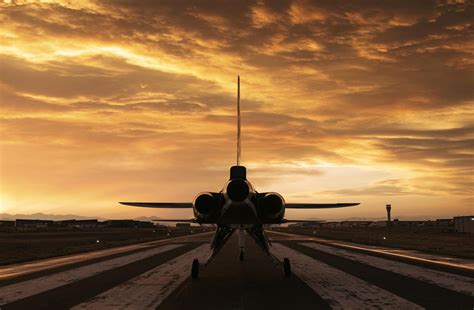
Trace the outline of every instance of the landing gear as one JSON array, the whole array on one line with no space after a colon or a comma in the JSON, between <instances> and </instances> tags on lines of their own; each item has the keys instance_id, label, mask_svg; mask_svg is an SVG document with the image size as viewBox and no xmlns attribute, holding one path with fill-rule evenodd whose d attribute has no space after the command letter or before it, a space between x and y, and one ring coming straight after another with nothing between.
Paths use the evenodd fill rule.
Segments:
<instances>
[{"instance_id":1,"label":"landing gear","mask_svg":"<svg viewBox=\"0 0 474 310\"><path fill-rule=\"evenodd\" d=\"M199 270L200 266L199 261L198 259L194 259L192 263L191 274L191 275L193 279L197 279L199 274Z\"/></svg>"},{"instance_id":2,"label":"landing gear","mask_svg":"<svg viewBox=\"0 0 474 310\"><path fill-rule=\"evenodd\" d=\"M290 260L288 258L284 258L283 264L283 268L284 276L287 278L291 277L291 269Z\"/></svg>"},{"instance_id":3,"label":"landing gear","mask_svg":"<svg viewBox=\"0 0 474 310\"><path fill-rule=\"evenodd\" d=\"M240 261L243 261L244 259L245 240L245 229L241 228L240 227L238 236L239 242L240 253L239 257Z\"/></svg>"}]
</instances>

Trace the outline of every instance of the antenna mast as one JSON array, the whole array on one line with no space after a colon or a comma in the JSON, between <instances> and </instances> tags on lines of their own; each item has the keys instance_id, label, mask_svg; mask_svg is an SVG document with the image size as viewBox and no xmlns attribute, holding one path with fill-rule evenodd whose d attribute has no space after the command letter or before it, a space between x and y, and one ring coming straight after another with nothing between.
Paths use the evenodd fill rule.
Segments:
<instances>
[{"instance_id":1,"label":"antenna mast","mask_svg":"<svg viewBox=\"0 0 474 310\"><path fill-rule=\"evenodd\" d=\"M237 90L237 166L241 165L240 164L241 150L241 125L240 106L240 76L238 76L237 83L238 81Z\"/></svg>"}]
</instances>

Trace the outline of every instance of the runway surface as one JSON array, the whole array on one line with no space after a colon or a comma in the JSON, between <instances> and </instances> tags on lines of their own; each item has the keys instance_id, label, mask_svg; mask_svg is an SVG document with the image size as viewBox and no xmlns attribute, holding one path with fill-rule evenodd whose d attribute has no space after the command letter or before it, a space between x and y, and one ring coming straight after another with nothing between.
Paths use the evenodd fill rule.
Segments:
<instances>
[{"instance_id":1,"label":"runway surface","mask_svg":"<svg viewBox=\"0 0 474 310\"><path fill-rule=\"evenodd\" d=\"M0 267L0 309L219 309L393 309L474 309L474 265L472 261L447 258L410 251L377 248L290 234L271 233L273 259L262 252L251 239L246 238L245 261L239 261L236 233L229 241L215 259L201 271L199 279L190 279L190 266L194 257L204 262L208 256L211 232L189 236L143 243L129 246L26 263ZM280 262L286 257L290 259L293 276L284 279Z\"/></svg>"}]
</instances>

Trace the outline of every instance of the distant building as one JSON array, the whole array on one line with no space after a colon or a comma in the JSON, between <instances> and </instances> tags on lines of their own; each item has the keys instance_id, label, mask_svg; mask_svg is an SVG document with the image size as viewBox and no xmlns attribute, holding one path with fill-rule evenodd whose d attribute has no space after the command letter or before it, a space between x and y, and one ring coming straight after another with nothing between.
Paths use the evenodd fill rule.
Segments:
<instances>
[{"instance_id":1,"label":"distant building","mask_svg":"<svg viewBox=\"0 0 474 310\"><path fill-rule=\"evenodd\" d=\"M321 227L327 227L325 228L330 227L330 228L341 227L342 225L342 223L340 222L323 222L325 223L321 223Z\"/></svg>"},{"instance_id":2,"label":"distant building","mask_svg":"<svg viewBox=\"0 0 474 310\"><path fill-rule=\"evenodd\" d=\"M14 227L15 225L15 221L9 220L0 220L0 227Z\"/></svg>"},{"instance_id":3,"label":"distant building","mask_svg":"<svg viewBox=\"0 0 474 310\"><path fill-rule=\"evenodd\" d=\"M474 233L474 215L470 215L472 216L464 216L454 217L454 222L455 230L456 232L469 233Z\"/></svg>"},{"instance_id":4,"label":"distant building","mask_svg":"<svg viewBox=\"0 0 474 310\"><path fill-rule=\"evenodd\" d=\"M28 229L29 228L45 228L53 225L54 222L51 220L30 219L29 219L16 219L15 223L15 227L20 228Z\"/></svg>"},{"instance_id":5,"label":"distant building","mask_svg":"<svg viewBox=\"0 0 474 310\"><path fill-rule=\"evenodd\" d=\"M321 222L315 221L310 221L306 222L302 222L291 224L288 225L289 228L293 228L295 229L302 228L300 229L307 228L314 228L321 227Z\"/></svg>"},{"instance_id":6,"label":"distant building","mask_svg":"<svg viewBox=\"0 0 474 310\"><path fill-rule=\"evenodd\" d=\"M189 223L176 223L176 227L179 228L190 228L191 226L191 224Z\"/></svg>"},{"instance_id":7,"label":"distant building","mask_svg":"<svg viewBox=\"0 0 474 310\"><path fill-rule=\"evenodd\" d=\"M309 222L302 222L301 225L302 228L312 228L321 227L321 222L317 221L313 221Z\"/></svg>"},{"instance_id":8,"label":"distant building","mask_svg":"<svg viewBox=\"0 0 474 310\"><path fill-rule=\"evenodd\" d=\"M134 227L135 225L135 221L133 220L109 220L105 221L107 227L118 228Z\"/></svg>"},{"instance_id":9,"label":"distant building","mask_svg":"<svg viewBox=\"0 0 474 310\"><path fill-rule=\"evenodd\" d=\"M155 230L160 232L163 231L168 231L169 229L170 228L166 225L160 224L156 224L155 226Z\"/></svg>"},{"instance_id":10,"label":"distant building","mask_svg":"<svg viewBox=\"0 0 474 310\"><path fill-rule=\"evenodd\" d=\"M395 221L392 223L396 226L405 227L417 227L426 226L427 222L425 221Z\"/></svg>"},{"instance_id":11,"label":"distant building","mask_svg":"<svg viewBox=\"0 0 474 310\"><path fill-rule=\"evenodd\" d=\"M343 221L342 223L341 221L341 226L344 227L367 227L373 222L369 221Z\"/></svg>"},{"instance_id":12,"label":"distant building","mask_svg":"<svg viewBox=\"0 0 474 310\"><path fill-rule=\"evenodd\" d=\"M72 219L70 220L63 220L55 222L56 226L75 228L94 228L98 226L98 221L97 219L79 220Z\"/></svg>"},{"instance_id":13,"label":"distant building","mask_svg":"<svg viewBox=\"0 0 474 310\"><path fill-rule=\"evenodd\" d=\"M154 224L151 222L145 221L125 220L107 220L109 221L105 221L105 223L107 227L118 228L153 228Z\"/></svg>"},{"instance_id":14,"label":"distant building","mask_svg":"<svg viewBox=\"0 0 474 310\"><path fill-rule=\"evenodd\" d=\"M292 224L290 224L289 223L288 228L301 228L301 226L302 228L301 223L296 223Z\"/></svg>"},{"instance_id":15,"label":"distant building","mask_svg":"<svg viewBox=\"0 0 474 310\"><path fill-rule=\"evenodd\" d=\"M376 222L372 222L367 226L372 227L386 227L388 223L387 221L374 221ZM394 220L392 223L396 225L397 222L398 224L398 220Z\"/></svg>"},{"instance_id":16,"label":"distant building","mask_svg":"<svg viewBox=\"0 0 474 310\"><path fill-rule=\"evenodd\" d=\"M442 227L446 227L453 226L454 224L454 219L436 219L436 221L434 223L435 226Z\"/></svg>"},{"instance_id":17,"label":"distant building","mask_svg":"<svg viewBox=\"0 0 474 310\"><path fill-rule=\"evenodd\" d=\"M154 223L147 221L135 221L135 227L142 228L151 228L155 227Z\"/></svg>"}]
</instances>

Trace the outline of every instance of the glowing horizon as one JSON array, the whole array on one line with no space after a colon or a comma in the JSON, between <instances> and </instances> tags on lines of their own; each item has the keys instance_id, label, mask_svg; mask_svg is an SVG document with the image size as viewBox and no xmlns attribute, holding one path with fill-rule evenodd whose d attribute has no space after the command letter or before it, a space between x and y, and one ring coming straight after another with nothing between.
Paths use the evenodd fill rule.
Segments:
<instances>
[{"instance_id":1,"label":"glowing horizon","mask_svg":"<svg viewBox=\"0 0 474 310\"><path fill-rule=\"evenodd\" d=\"M362 207L335 210L295 211L287 214L288 218L308 218L383 217L385 203L393 204L393 217L447 217L474 213L474 128L473 123L474 83L471 5L462 1L407 4L391 3L361 7L354 4L323 4L296 0L277 4L258 1L254 3L229 2L220 7L210 3L188 6L183 3L143 3L132 5L125 1L8 1L2 4L0 105L1 109L0 180L0 213L47 213L113 217L152 215L163 217L190 216L191 212L134 208L117 205L120 200L161 201L191 201L199 191L220 191L235 160L235 123L236 77L241 75L242 131L242 164L247 166L249 179L258 191L277 191L289 202L362 202Z\"/></svg>"}]
</instances>

